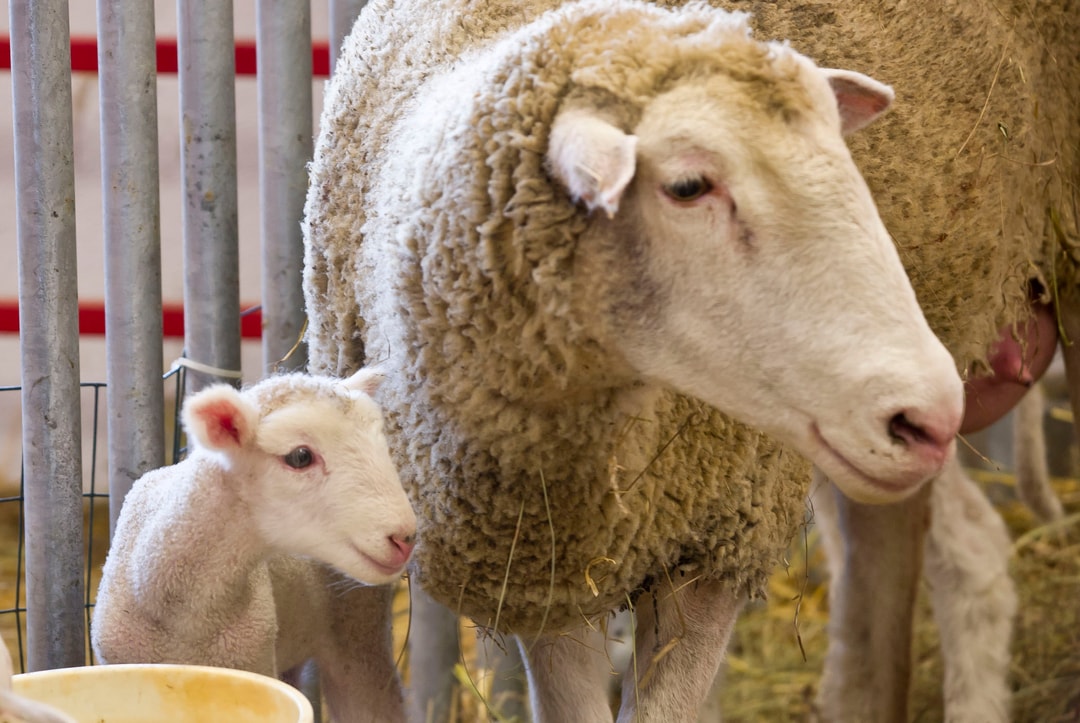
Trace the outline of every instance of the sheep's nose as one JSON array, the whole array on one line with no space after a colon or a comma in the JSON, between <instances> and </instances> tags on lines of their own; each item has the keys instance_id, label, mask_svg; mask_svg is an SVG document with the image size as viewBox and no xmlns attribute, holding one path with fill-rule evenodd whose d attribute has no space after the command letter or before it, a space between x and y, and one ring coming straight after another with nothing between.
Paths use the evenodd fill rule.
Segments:
<instances>
[{"instance_id":1,"label":"sheep's nose","mask_svg":"<svg viewBox=\"0 0 1080 723\"><path fill-rule=\"evenodd\" d=\"M912 453L931 464L940 464L944 462L952 442L959 430L962 416L951 411L945 412L928 412L915 409L907 409L890 416L887 427L889 436L905 445Z\"/></svg>"}]
</instances>

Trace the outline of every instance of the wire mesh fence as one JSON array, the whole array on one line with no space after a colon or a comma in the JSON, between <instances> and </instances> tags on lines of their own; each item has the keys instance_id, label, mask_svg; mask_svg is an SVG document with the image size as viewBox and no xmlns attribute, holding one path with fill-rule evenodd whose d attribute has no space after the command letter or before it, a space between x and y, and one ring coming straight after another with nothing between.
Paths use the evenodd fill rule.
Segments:
<instances>
[{"instance_id":1,"label":"wire mesh fence","mask_svg":"<svg viewBox=\"0 0 1080 723\"><path fill-rule=\"evenodd\" d=\"M86 657L87 665L96 663L89 642L90 622L102 565L109 548L110 533L108 484L99 478L99 455L106 454L104 413L106 384L102 382L81 382L80 387L84 402L90 406L89 419L82 432L88 443L89 460L85 460L86 477L83 495L83 534L85 598L85 618L87 634ZM25 550L25 478L20 472L18 493L0 496L0 633L12 654L16 672L26 672L26 616L27 612ZM173 404L167 413L170 421L166 426L166 451L168 464L178 462L184 453L182 430L176 419L179 405ZM183 400L186 373L181 365L163 375L163 384L174 400ZM0 386L0 394L20 394L23 389L20 385Z\"/></svg>"}]
</instances>

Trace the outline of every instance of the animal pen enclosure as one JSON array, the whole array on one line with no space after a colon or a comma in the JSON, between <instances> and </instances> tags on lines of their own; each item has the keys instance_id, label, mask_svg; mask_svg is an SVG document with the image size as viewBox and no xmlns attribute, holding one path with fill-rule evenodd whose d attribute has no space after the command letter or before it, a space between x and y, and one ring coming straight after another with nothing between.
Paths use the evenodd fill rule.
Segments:
<instances>
[{"instance_id":1,"label":"animal pen enclosure","mask_svg":"<svg viewBox=\"0 0 1080 723\"><path fill-rule=\"evenodd\" d=\"M182 383L195 387L214 379L234 380L241 367L241 339L261 339L262 366L303 363L294 347L302 328L300 221L312 138L312 77L329 73L334 50L363 1L330 0L327 8L304 0L251 0L243 6L255 17L254 42L235 41L232 4L215 0L178 0L176 41L155 32L155 3L98 0L96 38L70 37L67 0L10 1L10 68L14 101L20 287L17 320L11 304L0 310L1 332L20 335L22 384L0 388L0 397L22 396L23 477L20 493L0 498L0 530L25 541L25 585L20 551L17 568L0 573L4 581L14 580L13 604L0 612L16 637L18 666L28 671L85 664L87 609L92 603L93 572L107 547L106 521L113 523L128 487L144 472L175 458L177 443L168 443L169 393L182 399ZM796 565L790 575L780 572L770 589L776 606L751 610L736 634L725 702L731 720L791 720L809 708L823 650L823 585ZM73 175L72 72L95 72L100 98L104 306L80 303L75 275L77 249L75 227L77 195ZM245 238L261 259L261 313L244 317L238 278L243 257L237 223L236 76L254 75L258 64L259 230ZM178 74L184 282L182 306L163 301L161 240L157 74ZM1075 573L1075 523L1069 539L1030 538L1028 549L1056 560L1064 584ZM105 335L106 382L82 380L79 332ZM162 352L162 340L182 335L185 361L163 382L162 373L173 361ZM801 636L811 649L809 663L800 663L792 622L798 620L796 599L803 601ZM1065 657L1056 672L1024 673L1021 683L1035 685L1070 672ZM328 20L327 43L311 43L313 11ZM940 719L940 690L924 707L914 706L920 720ZM1080 499L1072 482L1061 483L1074 517ZM108 451L84 443L107 425ZM1039 599L1035 593L1029 609L1051 610L1059 598ZM929 671L919 685L932 692L941 683ZM108 492L96 467L107 458ZM1036 529L1029 519L1014 524L1016 533ZM933 657L933 641L923 643L922 655ZM88 427L79 408L93 408ZM1028 624L1029 632L1042 624L1036 616ZM813 557L812 538L804 557ZM736 684L740 677L758 686Z\"/></svg>"},{"instance_id":2,"label":"animal pen enclosure","mask_svg":"<svg viewBox=\"0 0 1080 723\"><path fill-rule=\"evenodd\" d=\"M98 2L95 37L70 37L69 12L85 15L90 8L59 1L10 4L10 48L19 260L18 319L9 301L4 332L20 332L23 455L22 493L9 499L25 509L26 611L25 669L32 671L85 663L85 610L90 601L83 545L84 467L90 463L86 494L91 505L102 496L103 481L94 475L98 455L107 456L110 520L114 522L127 488L144 472L166 462L162 339L183 329L182 365L189 388L217 380L239 381L241 363L240 253L238 237L236 75L254 75L258 63L259 215L263 284L262 312L242 324L247 336L261 339L266 365L303 365L303 353L294 349L302 327L300 220L312 143L312 77L327 74L335 41L312 44L310 4L306 0L264 1L243 4L248 18L254 13L254 38L235 42L232 3L186 1L176 4L176 39L156 37L154 3ZM78 301L72 102L72 72L96 72L100 94L102 227L96 230L105 281L103 309ZM178 73L184 279L182 308L162 303L157 73ZM108 429L109 452L96 448L97 428L81 429L79 331L105 333L106 383L94 383L91 403ZM340 39L363 3L341 0L316 8L330 27L319 36ZM95 441L89 459L83 459L83 436ZM17 598L11 614L23 612Z\"/></svg>"}]
</instances>

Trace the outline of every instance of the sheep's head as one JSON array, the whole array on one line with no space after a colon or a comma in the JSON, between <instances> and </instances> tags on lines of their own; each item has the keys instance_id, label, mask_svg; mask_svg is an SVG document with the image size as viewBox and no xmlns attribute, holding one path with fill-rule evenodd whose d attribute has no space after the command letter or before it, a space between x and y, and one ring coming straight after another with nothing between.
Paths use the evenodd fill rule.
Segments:
<instances>
[{"instance_id":1,"label":"sheep's head","mask_svg":"<svg viewBox=\"0 0 1080 723\"><path fill-rule=\"evenodd\" d=\"M382 376L376 370L364 369L344 381L296 374L273 377L242 393L227 385L211 387L191 397L184 406L184 423L189 436L199 447L217 454L227 469L225 481L236 486L236 494L251 513L260 532L271 546L286 553L308 556L331 565L363 583L384 584L399 577L412 551L416 520L389 455L381 412L370 396Z\"/></svg>"},{"instance_id":2,"label":"sheep's head","mask_svg":"<svg viewBox=\"0 0 1080 723\"><path fill-rule=\"evenodd\" d=\"M872 121L892 102L892 89L856 72L822 69L783 46L761 46L751 64L731 73L722 63L703 61L683 75L668 72L666 86L631 112L619 112L619 99L597 104L595 90L567 99L553 122L547 158L552 173L594 217L580 243L605 271L603 298L615 347L639 375L696 397L793 445L817 464L851 496L862 501L891 501L904 497L938 472L952 451L962 409L962 386L950 356L928 327L891 240L842 137Z\"/></svg>"}]
</instances>

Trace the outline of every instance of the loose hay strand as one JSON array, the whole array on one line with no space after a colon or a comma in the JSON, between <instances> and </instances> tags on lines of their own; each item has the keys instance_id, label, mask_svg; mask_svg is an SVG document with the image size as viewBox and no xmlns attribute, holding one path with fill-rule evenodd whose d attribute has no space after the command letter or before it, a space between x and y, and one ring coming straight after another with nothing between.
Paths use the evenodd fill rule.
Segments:
<instances>
[{"instance_id":1,"label":"loose hay strand","mask_svg":"<svg viewBox=\"0 0 1080 723\"><path fill-rule=\"evenodd\" d=\"M972 453L976 455L986 464L999 471L1001 470L1001 466L996 462L987 457L971 444L964 435L958 434L957 437Z\"/></svg>"},{"instance_id":2,"label":"loose hay strand","mask_svg":"<svg viewBox=\"0 0 1080 723\"><path fill-rule=\"evenodd\" d=\"M804 520L802 527L803 536L803 554L804 560L802 582L796 599L792 623L797 643L804 663L809 661L803 641L800 628L800 615L803 601L809 582L809 529L810 521ZM814 513L812 501L808 498L807 503L809 507L812 520Z\"/></svg>"},{"instance_id":3,"label":"loose hay strand","mask_svg":"<svg viewBox=\"0 0 1080 723\"><path fill-rule=\"evenodd\" d=\"M497 606L493 629L498 630L499 621L506 594L513 556L520 534L525 502L523 499L520 506L514 534L512 539L510 549L507 560L504 578L501 588Z\"/></svg>"},{"instance_id":4,"label":"loose hay strand","mask_svg":"<svg viewBox=\"0 0 1080 723\"><path fill-rule=\"evenodd\" d=\"M592 559L587 565L584 572L585 581L591 592L594 597L599 597L599 589L591 574L591 570L594 565L604 562L617 566L617 561L609 557L601 556ZM607 575L599 578L600 583L608 576Z\"/></svg>"},{"instance_id":5,"label":"loose hay strand","mask_svg":"<svg viewBox=\"0 0 1080 723\"><path fill-rule=\"evenodd\" d=\"M634 687L635 710L640 710L640 691L637 648L637 622L634 604L629 594L626 594L627 608L629 612L631 647L631 662L633 675Z\"/></svg>"},{"instance_id":6,"label":"loose hay strand","mask_svg":"<svg viewBox=\"0 0 1080 723\"><path fill-rule=\"evenodd\" d=\"M540 474L541 485L551 541L551 553L549 583L547 599L545 603L543 616L542 616L537 634L537 638L541 634L545 627L553 598L556 569L556 535L552 520L549 499L547 491L546 480L541 469Z\"/></svg>"},{"instance_id":7,"label":"loose hay strand","mask_svg":"<svg viewBox=\"0 0 1080 723\"><path fill-rule=\"evenodd\" d=\"M498 723L509 723L509 721L491 706L487 698L479 688L476 683L469 670L463 654L462 654L460 662L454 666L453 673L455 677L465 690L469 691L484 707L493 720L498 721Z\"/></svg>"},{"instance_id":8,"label":"loose hay strand","mask_svg":"<svg viewBox=\"0 0 1080 723\"><path fill-rule=\"evenodd\" d=\"M401 649L395 661L395 668L399 674L404 671L403 662L406 659L411 631L412 613L412 592L411 576L406 576L406 582L409 602L408 613L406 620L406 627Z\"/></svg>"},{"instance_id":9,"label":"loose hay strand","mask_svg":"<svg viewBox=\"0 0 1080 723\"><path fill-rule=\"evenodd\" d=\"M649 469L660 457L674 441L680 437L693 420L694 415L690 415L683 422L676 431L659 449L625 489L617 491L617 494L625 494L631 491Z\"/></svg>"},{"instance_id":10,"label":"loose hay strand","mask_svg":"<svg viewBox=\"0 0 1080 723\"><path fill-rule=\"evenodd\" d=\"M657 667L661 661L665 657L681 643L686 634L686 621L685 616L676 593L686 585L676 589L666 568L665 574L670 590L668 595L675 609L681 630L678 635L675 635L656 652L650 658L648 666L642 676L640 683L640 687L647 687L652 678L656 673Z\"/></svg>"},{"instance_id":11,"label":"loose hay strand","mask_svg":"<svg viewBox=\"0 0 1080 723\"><path fill-rule=\"evenodd\" d=\"M1011 36L1010 41L1006 43L1003 49L988 90L984 103L977 119L969 134L954 156L954 160L959 157L973 137L981 124L986 112L995 87L999 78L1001 69L1011 44Z\"/></svg>"},{"instance_id":12,"label":"loose hay strand","mask_svg":"<svg viewBox=\"0 0 1080 723\"><path fill-rule=\"evenodd\" d=\"M275 367L279 366L287 362L297 351L303 342L308 328L308 318L306 314L303 323L296 340L289 350L285 354L284 356L275 363Z\"/></svg>"}]
</instances>

